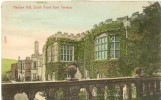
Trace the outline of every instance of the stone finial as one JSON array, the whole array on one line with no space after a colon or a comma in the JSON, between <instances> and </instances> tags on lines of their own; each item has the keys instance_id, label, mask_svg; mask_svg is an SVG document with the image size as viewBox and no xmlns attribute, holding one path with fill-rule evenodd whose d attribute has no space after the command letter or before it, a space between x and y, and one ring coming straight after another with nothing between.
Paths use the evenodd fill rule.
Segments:
<instances>
[{"instance_id":1,"label":"stone finial","mask_svg":"<svg viewBox=\"0 0 161 100\"><path fill-rule=\"evenodd\" d=\"M138 77L136 78L141 77L141 68L140 67L136 67L134 70L135 74L135 77Z\"/></svg>"},{"instance_id":2,"label":"stone finial","mask_svg":"<svg viewBox=\"0 0 161 100\"><path fill-rule=\"evenodd\" d=\"M75 75L77 71L77 67L76 64L70 64L67 69L68 75L69 73L70 79L68 80L73 81L79 80L75 78Z\"/></svg>"}]
</instances>

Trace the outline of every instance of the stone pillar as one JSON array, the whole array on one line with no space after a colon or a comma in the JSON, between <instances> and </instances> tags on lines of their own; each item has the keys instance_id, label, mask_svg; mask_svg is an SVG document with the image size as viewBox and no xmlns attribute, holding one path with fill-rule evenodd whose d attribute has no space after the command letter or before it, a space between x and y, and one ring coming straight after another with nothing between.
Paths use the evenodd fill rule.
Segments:
<instances>
[{"instance_id":1,"label":"stone pillar","mask_svg":"<svg viewBox=\"0 0 161 100\"><path fill-rule=\"evenodd\" d=\"M136 96L137 100L142 100L143 94L143 82L141 80L141 76L142 78L141 73L141 68L140 67L136 67L134 71L135 72L135 76L134 77L139 79L136 79L136 85L135 83L136 89Z\"/></svg>"},{"instance_id":2,"label":"stone pillar","mask_svg":"<svg viewBox=\"0 0 161 100\"><path fill-rule=\"evenodd\" d=\"M136 96L137 100L142 100L143 94L143 84L141 80L139 79L137 79L136 82Z\"/></svg>"},{"instance_id":3,"label":"stone pillar","mask_svg":"<svg viewBox=\"0 0 161 100\"><path fill-rule=\"evenodd\" d=\"M127 83L127 85L126 83L124 87L123 88L123 100L131 100L131 95L132 97L131 90L131 85Z\"/></svg>"},{"instance_id":4,"label":"stone pillar","mask_svg":"<svg viewBox=\"0 0 161 100\"><path fill-rule=\"evenodd\" d=\"M65 94L65 95L68 99L66 100L77 100L78 99L78 95L80 91L80 87L78 86L71 86L67 88L66 87ZM75 77L76 71L77 73L77 67L76 69L77 65L75 64L70 64L67 69L69 77L71 77L67 80L70 81L78 81L77 77L76 79Z\"/></svg>"}]
</instances>

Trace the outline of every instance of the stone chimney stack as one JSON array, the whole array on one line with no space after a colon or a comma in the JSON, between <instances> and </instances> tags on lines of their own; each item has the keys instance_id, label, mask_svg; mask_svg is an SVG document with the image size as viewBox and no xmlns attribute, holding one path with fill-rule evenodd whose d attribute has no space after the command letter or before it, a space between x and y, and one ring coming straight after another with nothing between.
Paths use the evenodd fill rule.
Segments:
<instances>
[{"instance_id":1,"label":"stone chimney stack","mask_svg":"<svg viewBox=\"0 0 161 100\"><path fill-rule=\"evenodd\" d=\"M39 54L39 43L40 42L36 41L35 42L34 54L37 55Z\"/></svg>"},{"instance_id":2,"label":"stone chimney stack","mask_svg":"<svg viewBox=\"0 0 161 100\"><path fill-rule=\"evenodd\" d=\"M18 56L18 62L20 60L20 56Z\"/></svg>"}]
</instances>

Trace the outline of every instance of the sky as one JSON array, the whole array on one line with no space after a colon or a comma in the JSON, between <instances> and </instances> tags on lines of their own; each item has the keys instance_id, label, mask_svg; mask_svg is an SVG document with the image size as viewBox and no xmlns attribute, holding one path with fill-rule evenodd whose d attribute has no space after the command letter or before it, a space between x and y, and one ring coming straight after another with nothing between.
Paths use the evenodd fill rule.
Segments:
<instances>
[{"instance_id":1,"label":"sky","mask_svg":"<svg viewBox=\"0 0 161 100\"><path fill-rule=\"evenodd\" d=\"M114 20L119 17L130 16L135 12L139 11L141 13L144 7L148 6L150 4L146 1L139 2L133 1L128 2L118 1L113 2L115 1L106 2L108 1L96 2L67 2L69 1L63 2L64 1L46 2L26 1L21 2L13 1L7 1L2 3L1 27L2 31L1 41L2 51L2 58L14 59L18 59L18 55L22 59L24 59L34 53L34 43L35 41L39 41L39 52L42 53L42 49L44 44L45 44L47 37L53 35L58 31L76 34L84 32L91 29L94 25L111 18Z\"/></svg>"}]
</instances>

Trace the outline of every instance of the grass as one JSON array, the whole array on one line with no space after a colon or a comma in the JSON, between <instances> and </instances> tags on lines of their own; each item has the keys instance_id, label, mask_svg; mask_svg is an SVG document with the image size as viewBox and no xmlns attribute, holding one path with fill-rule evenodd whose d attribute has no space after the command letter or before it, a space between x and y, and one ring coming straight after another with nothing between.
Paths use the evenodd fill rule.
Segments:
<instances>
[{"instance_id":1,"label":"grass","mask_svg":"<svg viewBox=\"0 0 161 100\"><path fill-rule=\"evenodd\" d=\"M11 64L16 63L18 61L14 59L2 59L1 62L2 66L1 64L1 70L2 74L6 74L6 72L11 70Z\"/></svg>"}]
</instances>

